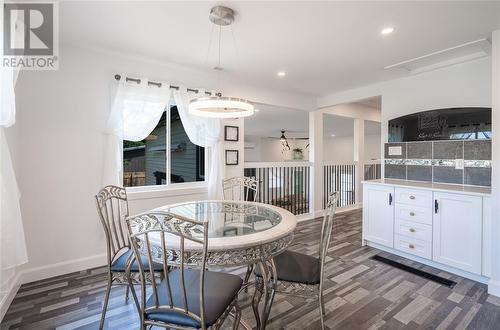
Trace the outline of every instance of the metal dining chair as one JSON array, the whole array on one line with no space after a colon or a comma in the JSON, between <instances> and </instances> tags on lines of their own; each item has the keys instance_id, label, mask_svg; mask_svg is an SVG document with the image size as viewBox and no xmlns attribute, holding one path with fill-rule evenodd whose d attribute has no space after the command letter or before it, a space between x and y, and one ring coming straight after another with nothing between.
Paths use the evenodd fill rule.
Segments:
<instances>
[{"instance_id":1,"label":"metal dining chair","mask_svg":"<svg viewBox=\"0 0 500 330\"><path fill-rule=\"evenodd\" d=\"M224 200L239 201L249 201L256 202L258 194L259 181L254 178L250 177L231 177L233 178L223 179L223 196ZM246 272L243 285L245 289L245 293L247 291L248 282L253 271L254 265L249 265Z\"/></svg>"},{"instance_id":2,"label":"metal dining chair","mask_svg":"<svg viewBox=\"0 0 500 330\"><path fill-rule=\"evenodd\" d=\"M103 329L111 289L112 285L127 285L125 298L127 302L131 291L137 309L139 309L139 305L135 291L130 284L139 284L135 278L138 271L138 265L133 254L127 232L125 219L129 214L129 210L127 196L125 188L111 185L108 185L99 191L95 197L97 209L105 234L107 250L107 286L102 311L99 329ZM158 269L163 269L161 265L153 265Z\"/></svg>"},{"instance_id":3,"label":"metal dining chair","mask_svg":"<svg viewBox=\"0 0 500 330\"><path fill-rule=\"evenodd\" d=\"M296 295L305 294L306 297L312 296L317 298L319 303L321 327L324 330L324 318L325 310L323 298L324 270L325 261L331 237L334 222L334 218L339 192L334 192L329 196L322 222L318 257L311 256L304 254L287 250L273 258L276 270L277 284L276 293L291 294ZM257 288L254 294L262 294L263 290L263 285L262 276L258 267L255 271Z\"/></svg>"},{"instance_id":4,"label":"metal dining chair","mask_svg":"<svg viewBox=\"0 0 500 330\"><path fill-rule=\"evenodd\" d=\"M223 196L224 200L239 201L251 201L255 202L257 200L258 190L258 185L259 181L254 178L250 177L231 177L233 178L223 179Z\"/></svg>"},{"instance_id":5,"label":"metal dining chair","mask_svg":"<svg viewBox=\"0 0 500 330\"><path fill-rule=\"evenodd\" d=\"M238 327L241 317L241 312L238 302L238 293L241 288L242 280L239 276L220 272L212 272L207 270L208 248L208 222L197 221L166 212L157 211L127 218L128 229L134 253L138 260L141 283L141 310L140 314L141 330L153 326L157 326L172 329L204 329L209 328L219 329L229 314L233 311L235 320L234 329ZM162 281L152 281L152 295L146 300L146 279L157 270L149 266L155 263L163 264L163 271L166 275ZM142 256L146 256L147 264L143 263Z\"/></svg>"}]
</instances>

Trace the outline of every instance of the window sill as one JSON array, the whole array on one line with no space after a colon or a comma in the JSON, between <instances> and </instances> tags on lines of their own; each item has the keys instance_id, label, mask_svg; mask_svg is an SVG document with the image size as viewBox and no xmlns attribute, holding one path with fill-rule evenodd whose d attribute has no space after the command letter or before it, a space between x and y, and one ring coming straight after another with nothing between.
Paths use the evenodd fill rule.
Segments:
<instances>
[{"instance_id":1,"label":"window sill","mask_svg":"<svg viewBox=\"0 0 500 330\"><path fill-rule=\"evenodd\" d=\"M152 186L130 187L126 187L127 195L128 199L132 201L134 200L138 200L156 198L163 198L167 197L188 195L197 194L208 194L208 182L193 182L191 183L178 183L167 186Z\"/></svg>"}]
</instances>

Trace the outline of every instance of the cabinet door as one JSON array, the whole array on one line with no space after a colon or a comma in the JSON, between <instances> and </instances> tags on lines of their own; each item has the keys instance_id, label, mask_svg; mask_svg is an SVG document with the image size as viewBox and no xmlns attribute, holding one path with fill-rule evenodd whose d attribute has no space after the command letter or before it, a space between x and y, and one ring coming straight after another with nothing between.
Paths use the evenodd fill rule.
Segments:
<instances>
[{"instance_id":1,"label":"cabinet door","mask_svg":"<svg viewBox=\"0 0 500 330\"><path fill-rule=\"evenodd\" d=\"M363 195L363 239L393 248L394 244L394 188L380 185L365 185Z\"/></svg>"},{"instance_id":2,"label":"cabinet door","mask_svg":"<svg viewBox=\"0 0 500 330\"><path fill-rule=\"evenodd\" d=\"M481 274L482 222L482 201L481 197L435 192L434 197L433 246L433 260L440 263L444 264L477 274Z\"/></svg>"}]
</instances>

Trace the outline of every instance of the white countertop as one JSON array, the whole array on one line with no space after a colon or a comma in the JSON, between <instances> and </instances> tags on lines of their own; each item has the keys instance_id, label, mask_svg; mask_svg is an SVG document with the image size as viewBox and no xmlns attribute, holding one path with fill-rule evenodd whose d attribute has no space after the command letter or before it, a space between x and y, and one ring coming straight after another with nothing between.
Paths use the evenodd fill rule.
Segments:
<instances>
[{"instance_id":1,"label":"white countertop","mask_svg":"<svg viewBox=\"0 0 500 330\"><path fill-rule=\"evenodd\" d=\"M462 185L445 184L426 182L412 181L393 179L377 179L375 180L370 180L362 181L362 183L371 184L375 184L397 186L406 187L414 189L418 189L438 191L460 193L471 195L490 196L491 194L491 188L487 187L482 187Z\"/></svg>"}]
</instances>

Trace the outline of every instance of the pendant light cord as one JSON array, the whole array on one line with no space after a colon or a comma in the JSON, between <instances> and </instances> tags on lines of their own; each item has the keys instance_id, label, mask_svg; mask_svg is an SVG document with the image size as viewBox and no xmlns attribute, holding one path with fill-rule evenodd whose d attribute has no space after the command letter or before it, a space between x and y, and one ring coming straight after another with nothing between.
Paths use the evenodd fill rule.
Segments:
<instances>
[{"instance_id":1,"label":"pendant light cord","mask_svg":"<svg viewBox=\"0 0 500 330\"><path fill-rule=\"evenodd\" d=\"M211 27L209 35L209 40L207 49L204 62L204 65L207 65L210 51L212 44L213 36L215 25L213 24L211 24Z\"/></svg>"},{"instance_id":2,"label":"pendant light cord","mask_svg":"<svg viewBox=\"0 0 500 330\"><path fill-rule=\"evenodd\" d=\"M219 27L219 36L218 53L218 67L221 68L220 63L221 65L221 31L222 27L220 25Z\"/></svg>"}]
</instances>

